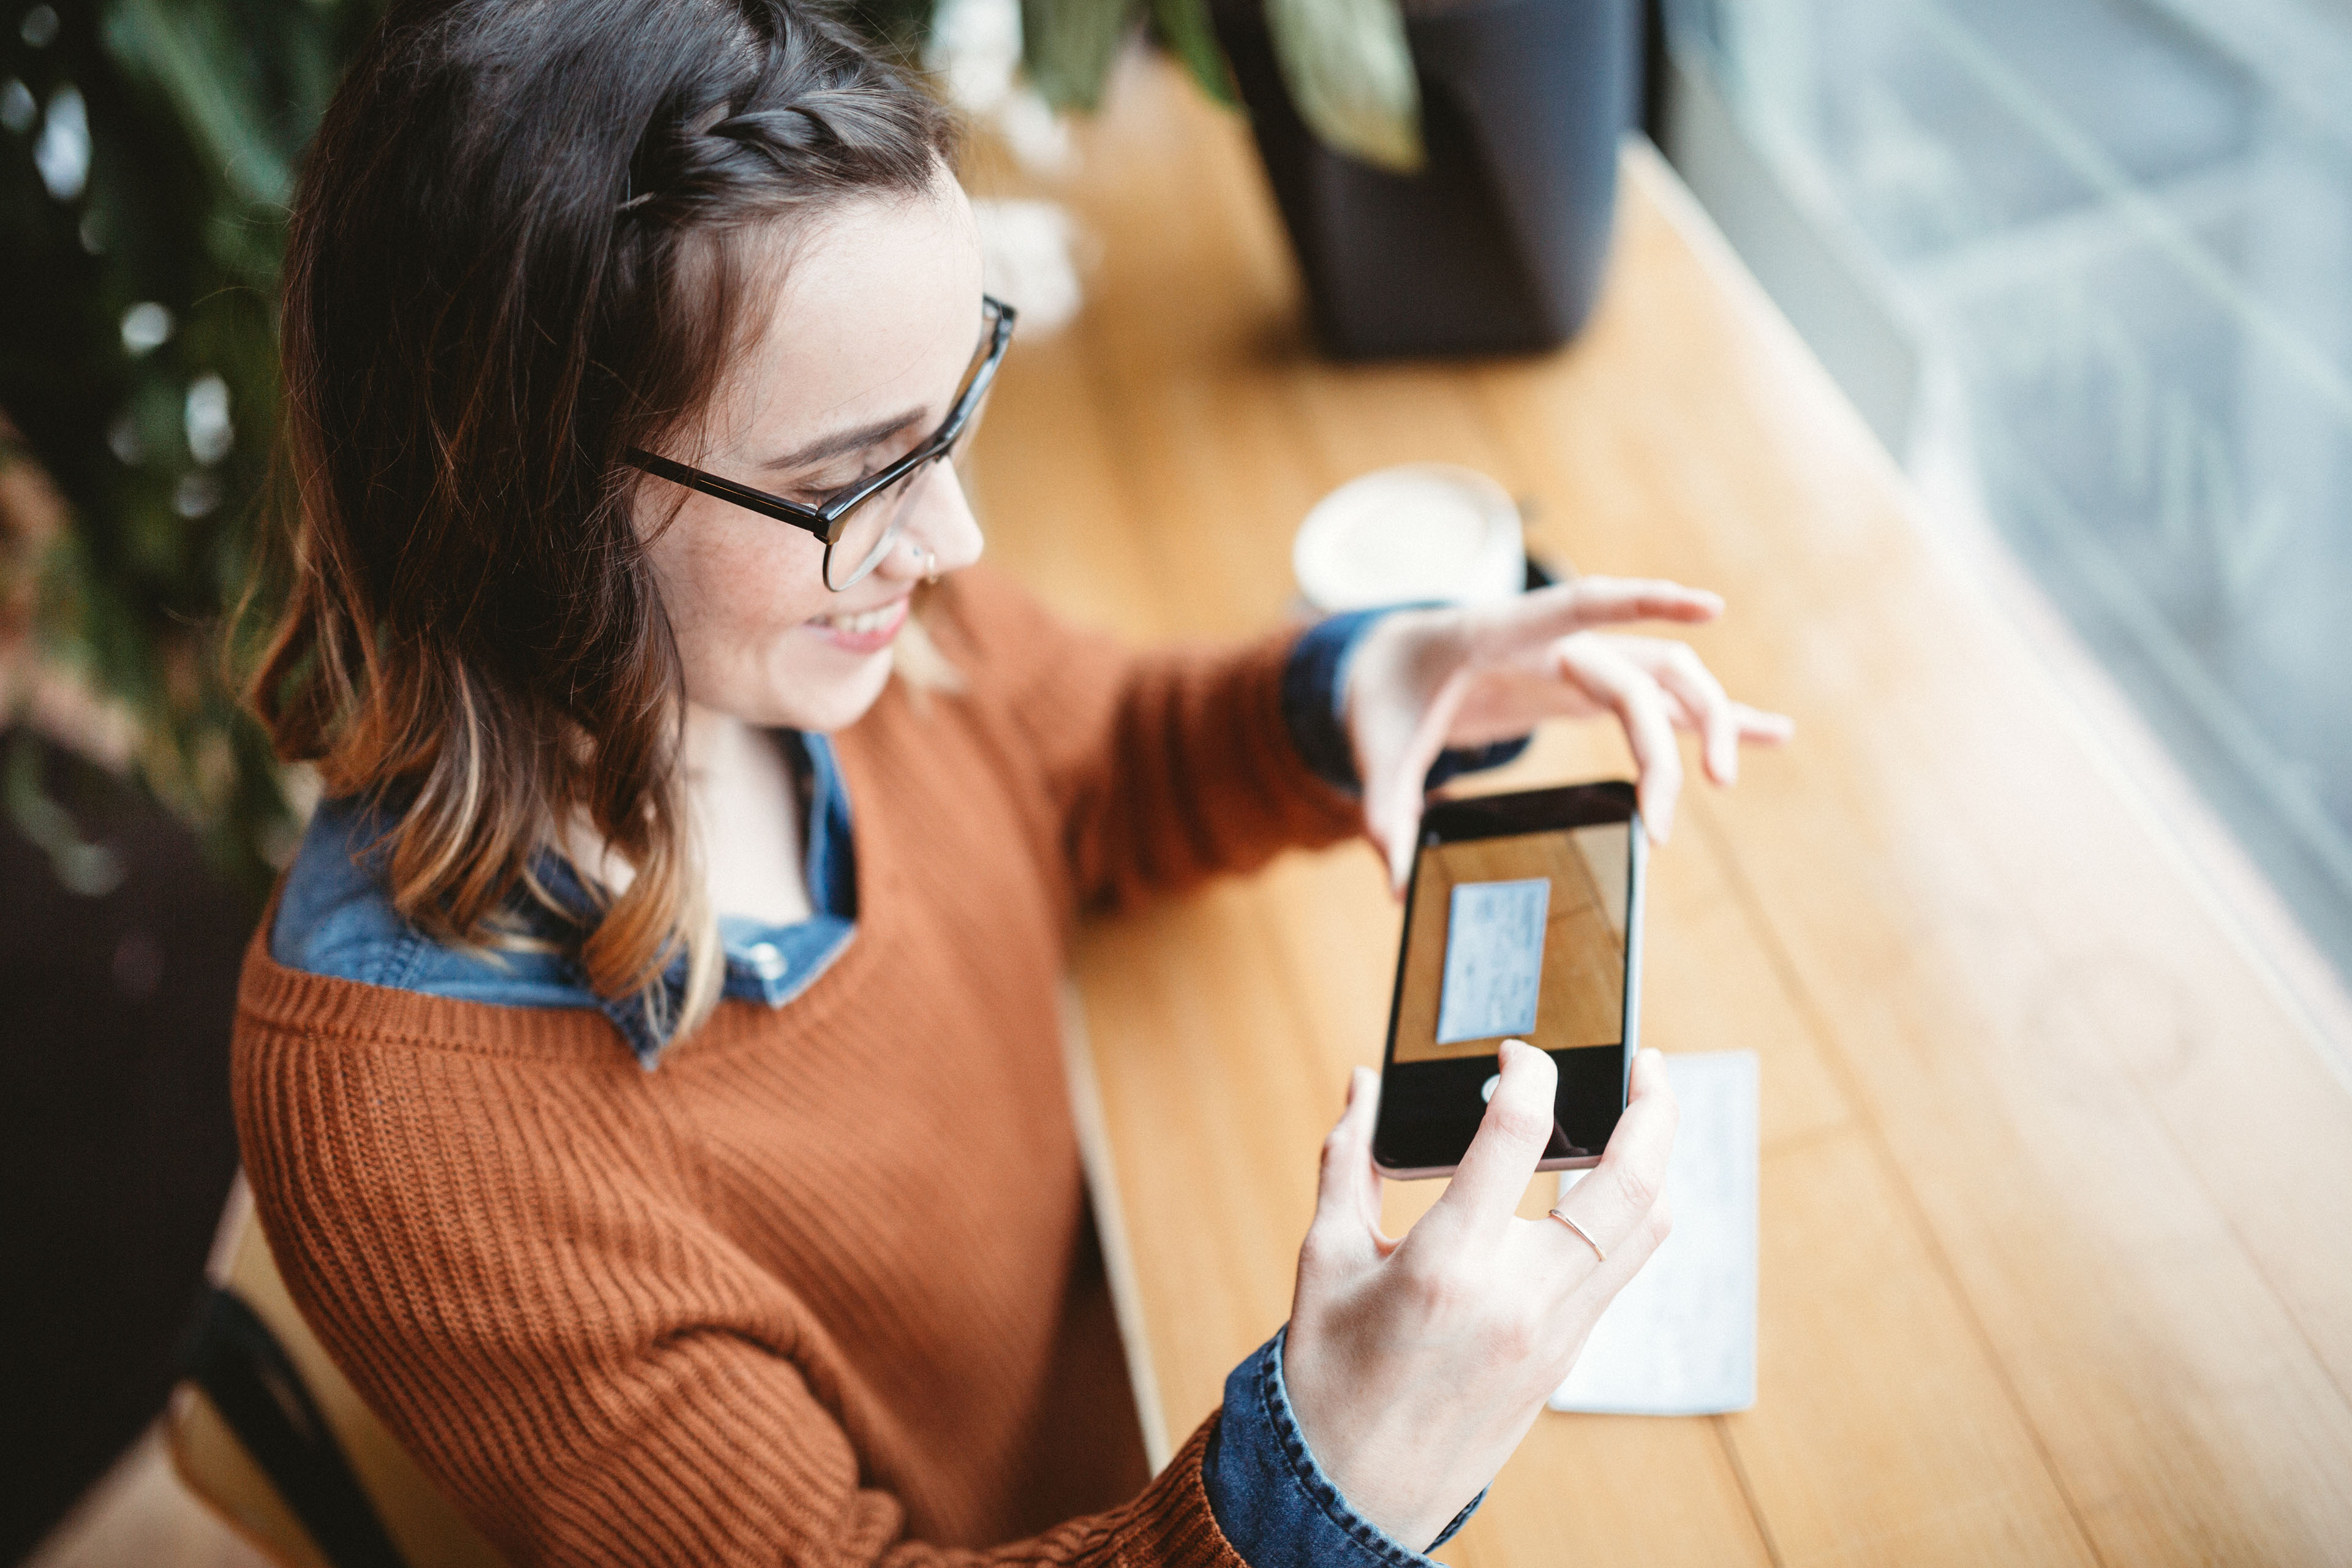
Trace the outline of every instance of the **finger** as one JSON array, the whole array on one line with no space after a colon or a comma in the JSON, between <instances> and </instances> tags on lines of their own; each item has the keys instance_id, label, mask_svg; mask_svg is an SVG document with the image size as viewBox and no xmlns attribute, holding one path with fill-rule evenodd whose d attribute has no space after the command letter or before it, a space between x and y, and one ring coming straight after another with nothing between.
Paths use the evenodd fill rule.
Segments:
<instances>
[{"instance_id":1,"label":"finger","mask_svg":"<svg viewBox=\"0 0 2352 1568\"><path fill-rule=\"evenodd\" d=\"M1571 1323L1580 1326L1559 1373L1563 1378L1580 1356L1591 1328L1611 1302L1655 1254L1673 1230L1674 1217L1670 1201L1663 1196L1629 1235L1609 1250L1605 1260L1597 1260L1590 1248L1552 1221L1533 1222L1534 1240L1557 1252L1561 1240L1573 1244L1555 1270L1561 1287L1560 1306Z\"/></svg>"},{"instance_id":2,"label":"finger","mask_svg":"<svg viewBox=\"0 0 2352 1568\"><path fill-rule=\"evenodd\" d=\"M1466 620L1475 661L1496 662L1528 648L1595 626L1646 620L1664 620L1692 625L1714 619L1723 612L1720 595L1663 580L1587 577L1534 592L1479 612Z\"/></svg>"},{"instance_id":3,"label":"finger","mask_svg":"<svg viewBox=\"0 0 2352 1568\"><path fill-rule=\"evenodd\" d=\"M1685 709L1692 727L1703 736L1703 757L1707 775L1717 784L1729 785L1737 781L1740 731L1738 709L1718 680L1692 648L1681 643L1661 642L1651 673Z\"/></svg>"},{"instance_id":4,"label":"finger","mask_svg":"<svg viewBox=\"0 0 2352 1568\"><path fill-rule=\"evenodd\" d=\"M1760 710L1743 704L1735 704L1740 737L1743 742L1776 745L1784 743L1793 737L1796 727L1793 719L1780 713Z\"/></svg>"},{"instance_id":5,"label":"finger","mask_svg":"<svg viewBox=\"0 0 2352 1568\"><path fill-rule=\"evenodd\" d=\"M1553 1134L1557 1067L1544 1052L1518 1039L1508 1039L1500 1047L1500 1080L1488 1103L1478 1130L1450 1183L1430 1212L1432 1216L1443 1215L1441 1226L1475 1244L1489 1244L1507 1231L1517 1204Z\"/></svg>"},{"instance_id":6,"label":"finger","mask_svg":"<svg viewBox=\"0 0 2352 1568\"><path fill-rule=\"evenodd\" d=\"M1392 892L1401 894L1406 884L1418 836L1428 773L1444 746L1446 734L1472 684L1459 675L1444 682L1412 720L1409 732L1404 722L1373 723L1368 714L1358 739L1358 765L1364 783L1365 827L1389 868Z\"/></svg>"},{"instance_id":7,"label":"finger","mask_svg":"<svg viewBox=\"0 0 2352 1568\"><path fill-rule=\"evenodd\" d=\"M1624 731L1637 767L1640 808L1653 844L1664 844L1670 835L1682 779L1682 766L1665 693L1654 679L1600 637L1577 637L1561 643L1559 655L1562 670L1613 710Z\"/></svg>"},{"instance_id":8,"label":"finger","mask_svg":"<svg viewBox=\"0 0 2352 1568\"><path fill-rule=\"evenodd\" d=\"M1392 893L1401 895L1409 879L1425 798L1424 781L1442 747L1441 740L1433 734L1417 738L1382 776L1376 788L1367 785L1364 805L1366 829L1388 868Z\"/></svg>"},{"instance_id":9,"label":"finger","mask_svg":"<svg viewBox=\"0 0 2352 1568\"><path fill-rule=\"evenodd\" d=\"M1419 813L1418 806L1401 806L1386 816L1370 816L1368 823L1372 839L1382 858L1391 896L1401 898L1409 881L1413 841L1418 833Z\"/></svg>"},{"instance_id":10,"label":"finger","mask_svg":"<svg viewBox=\"0 0 2352 1568\"><path fill-rule=\"evenodd\" d=\"M1604 1151L1601 1164L1562 1197L1558 1206L1585 1228L1612 1262L1663 1197L1665 1175L1678 1119L1678 1109L1659 1052L1646 1048L1636 1055L1627 1105ZM1567 1241L1579 1239L1561 1229Z\"/></svg>"},{"instance_id":11,"label":"finger","mask_svg":"<svg viewBox=\"0 0 2352 1568\"><path fill-rule=\"evenodd\" d=\"M1371 1161L1371 1140L1376 1121L1381 1081L1378 1074L1360 1067L1351 1073L1346 1108L1323 1144L1314 1226L1318 1246L1343 1256L1369 1255L1378 1246L1378 1176Z\"/></svg>"}]
</instances>

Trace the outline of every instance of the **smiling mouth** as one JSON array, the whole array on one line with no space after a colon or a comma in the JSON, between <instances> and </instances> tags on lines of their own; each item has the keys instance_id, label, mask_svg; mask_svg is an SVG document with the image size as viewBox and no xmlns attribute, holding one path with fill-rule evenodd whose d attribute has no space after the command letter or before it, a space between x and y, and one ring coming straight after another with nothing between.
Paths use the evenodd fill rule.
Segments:
<instances>
[{"instance_id":1,"label":"smiling mouth","mask_svg":"<svg viewBox=\"0 0 2352 1568\"><path fill-rule=\"evenodd\" d=\"M852 613L814 616L809 624L824 629L852 636L870 635L894 625L906 606L906 600L901 598L872 609Z\"/></svg>"},{"instance_id":2,"label":"smiling mouth","mask_svg":"<svg viewBox=\"0 0 2352 1568\"><path fill-rule=\"evenodd\" d=\"M909 613L911 595L902 596L867 609L810 617L803 626L835 647L860 657L878 652L891 644Z\"/></svg>"}]
</instances>

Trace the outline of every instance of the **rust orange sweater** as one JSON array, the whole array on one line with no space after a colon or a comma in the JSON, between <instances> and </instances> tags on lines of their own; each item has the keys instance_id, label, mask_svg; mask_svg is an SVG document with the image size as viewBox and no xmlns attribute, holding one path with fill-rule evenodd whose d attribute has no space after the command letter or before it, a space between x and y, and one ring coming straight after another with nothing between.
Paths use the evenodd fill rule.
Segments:
<instances>
[{"instance_id":1,"label":"rust orange sweater","mask_svg":"<svg viewBox=\"0 0 2352 1568\"><path fill-rule=\"evenodd\" d=\"M293 1296L337 1362L426 1469L516 1562L908 1564L975 1561L1239 1565L1210 1512L1199 1473L1206 1425L1139 1495L1110 1495L1132 1432L1085 1253L1083 1185L1060 1060L1055 994L1071 920L1081 904L1128 902L1354 830L1353 806L1306 773L1280 716L1286 636L1237 650L1133 656L1059 626L1002 581L975 571L940 589L926 623L968 689L911 697L898 682L836 745L855 807L858 932L829 971L782 1011L733 1000L647 1073L598 1012L494 1007L304 973L274 963L257 937L244 973L233 1069L247 1171Z\"/></svg>"}]
</instances>

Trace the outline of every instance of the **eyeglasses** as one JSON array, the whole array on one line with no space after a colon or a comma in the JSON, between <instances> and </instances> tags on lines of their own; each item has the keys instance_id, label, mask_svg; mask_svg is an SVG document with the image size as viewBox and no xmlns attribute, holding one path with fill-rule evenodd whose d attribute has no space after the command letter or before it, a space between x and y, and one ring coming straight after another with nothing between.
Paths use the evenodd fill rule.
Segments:
<instances>
[{"instance_id":1,"label":"eyeglasses","mask_svg":"<svg viewBox=\"0 0 2352 1568\"><path fill-rule=\"evenodd\" d=\"M832 592L844 592L875 569L895 546L908 515L908 503L929 463L959 459L1010 342L1016 315L1013 306L983 295L983 341L942 425L913 450L869 477L813 506L796 502L631 447L624 459L643 471L817 535L824 542L824 578Z\"/></svg>"}]
</instances>

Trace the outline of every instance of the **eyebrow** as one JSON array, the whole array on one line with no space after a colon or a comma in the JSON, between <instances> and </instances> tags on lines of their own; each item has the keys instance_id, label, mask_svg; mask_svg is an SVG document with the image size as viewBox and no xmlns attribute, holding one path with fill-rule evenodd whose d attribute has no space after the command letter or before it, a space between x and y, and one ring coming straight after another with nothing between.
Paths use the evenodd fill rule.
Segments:
<instances>
[{"instance_id":1,"label":"eyebrow","mask_svg":"<svg viewBox=\"0 0 2352 1568\"><path fill-rule=\"evenodd\" d=\"M924 411L917 408L852 429L824 437L768 461L762 466L765 470L773 472L798 469L833 458L863 450L904 431L922 419Z\"/></svg>"}]
</instances>

